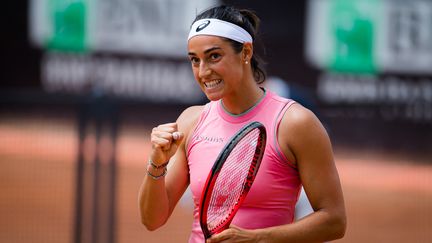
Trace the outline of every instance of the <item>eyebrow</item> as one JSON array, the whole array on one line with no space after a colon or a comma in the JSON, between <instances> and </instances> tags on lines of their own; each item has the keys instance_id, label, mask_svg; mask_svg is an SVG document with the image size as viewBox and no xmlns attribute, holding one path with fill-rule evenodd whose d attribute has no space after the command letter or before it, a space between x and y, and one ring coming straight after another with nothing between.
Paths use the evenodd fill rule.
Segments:
<instances>
[{"instance_id":1,"label":"eyebrow","mask_svg":"<svg viewBox=\"0 0 432 243\"><path fill-rule=\"evenodd\" d=\"M221 49L223 48L217 47L213 47L211 48L210 48L204 51L204 54L206 54L215 50ZM196 54L192 52L188 52L188 55L196 55Z\"/></svg>"}]
</instances>

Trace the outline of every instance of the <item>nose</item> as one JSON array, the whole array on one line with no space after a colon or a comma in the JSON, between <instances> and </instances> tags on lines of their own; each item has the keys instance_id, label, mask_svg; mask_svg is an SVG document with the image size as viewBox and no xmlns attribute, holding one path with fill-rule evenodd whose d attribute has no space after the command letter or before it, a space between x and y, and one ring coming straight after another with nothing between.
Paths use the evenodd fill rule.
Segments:
<instances>
[{"instance_id":1,"label":"nose","mask_svg":"<svg viewBox=\"0 0 432 243\"><path fill-rule=\"evenodd\" d=\"M201 62L199 66L199 72L198 74L200 78L204 78L210 75L211 74L211 70L205 62Z\"/></svg>"}]
</instances>

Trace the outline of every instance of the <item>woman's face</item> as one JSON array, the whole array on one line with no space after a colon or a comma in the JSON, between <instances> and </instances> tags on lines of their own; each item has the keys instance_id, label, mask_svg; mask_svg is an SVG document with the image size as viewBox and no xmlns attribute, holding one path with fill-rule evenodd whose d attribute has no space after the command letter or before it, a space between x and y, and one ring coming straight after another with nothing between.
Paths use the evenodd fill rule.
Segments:
<instances>
[{"instance_id":1,"label":"woman's face","mask_svg":"<svg viewBox=\"0 0 432 243\"><path fill-rule=\"evenodd\" d=\"M243 66L244 62L241 57L241 53L236 53L232 47L230 42L220 37L205 35L199 35L190 39L188 43L188 53L195 79L198 83L208 99L213 101L221 99L226 95L241 89L241 85L243 78L244 70Z\"/></svg>"}]
</instances>

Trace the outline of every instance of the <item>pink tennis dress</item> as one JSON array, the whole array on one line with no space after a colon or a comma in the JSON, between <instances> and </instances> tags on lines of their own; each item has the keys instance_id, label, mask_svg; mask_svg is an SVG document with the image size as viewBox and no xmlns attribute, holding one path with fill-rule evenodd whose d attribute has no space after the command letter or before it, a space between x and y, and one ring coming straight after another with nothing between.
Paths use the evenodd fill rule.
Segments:
<instances>
[{"instance_id":1,"label":"pink tennis dress","mask_svg":"<svg viewBox=\"0 0 432 243\"><path fill-rule=\"evenodd\" d=\"M253 229L293 223L295 205L299 195L301 184L297 168L287 160L281 151L276 136L279 124L285 112L294 101L280 97L267 89L265 95L256 105L244 113L237 115L231 114L224 109L221 101L210 102L206 104L188 144L187 153L190 177L190 183L194 204L192 232L189 239L189 243L204 242L204 237L199 222L199 207L202 191L209 172L216 158L226 143L237 131L250 122L255 121L261 122L267 129L267 141L265 153L258 173L252 188L231 223L242 228Z\"/></svg>"}]
</instances>

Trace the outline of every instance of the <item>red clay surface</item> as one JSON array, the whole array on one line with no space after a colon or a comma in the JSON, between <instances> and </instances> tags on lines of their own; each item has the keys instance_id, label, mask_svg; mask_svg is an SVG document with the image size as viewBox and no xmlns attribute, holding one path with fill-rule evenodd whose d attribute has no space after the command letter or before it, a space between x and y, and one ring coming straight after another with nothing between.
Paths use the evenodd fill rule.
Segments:
<instances>
[{"instance_id":1,"label":"red clay surface","mask_svg":"<svg viewBox=\"0 0 432 243\"><path fill-rule=\"evenodd\" d=\"M75 168L77 145L76 129L73 122L36 119L7 118L1 117L0 125L0 242L27 243L52 243L73 242ZM344 192L348 218L348 229L345 238L334 242L362 243L367 242L419 242L432 242L432 160L419 162L408 158L398 158L394 156L380 154L347 152L336 148L335 156ZM191 207L189 198L182 200L167 224L156 232L148 232L140 223L137 204L137 194L145 168L145 160L149 151L148 130L144 127L123 126L120 132L117 150L119 165L118 175L117 202L116 242L122 243L147 242L187 242L191 221Z\"/></svg>"}]
</instances>

